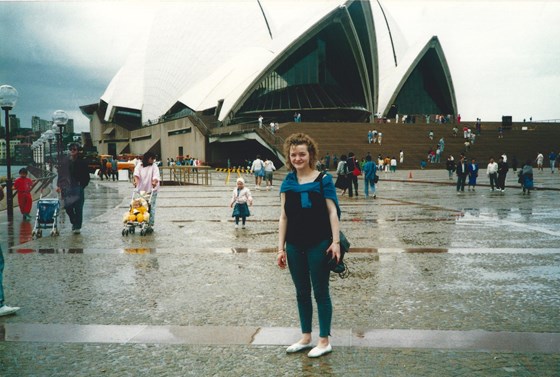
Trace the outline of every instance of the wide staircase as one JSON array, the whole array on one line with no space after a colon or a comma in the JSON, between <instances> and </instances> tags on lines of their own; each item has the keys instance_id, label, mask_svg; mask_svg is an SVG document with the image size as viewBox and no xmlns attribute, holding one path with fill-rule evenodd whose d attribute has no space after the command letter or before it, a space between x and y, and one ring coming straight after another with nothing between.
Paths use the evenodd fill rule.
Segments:
<instances>
[{"instance_id":1,"label":"wide staircase","mask_svg":"<svg viewBox=\"0 0 560 377\"><path fill-rule=\"evenodd\" d=\"M466 126L475 131L475 122L462 122L457 125L458 131L457 136L453 136L453 124L430 124L420 123L412 124L378 123L315 123L309 122L295 123L282 124L276 135L284 139L294 132L305 132L318 141L321 158L328 152L331 156L353 152L360 159L370 153L375 159L379 155L398 158L401 149L404 153L404 163L399 165L400 168L411 169L419 169L421 160L426 160L430 148L436 149L439 138L444 137L445 147L439 164L427 163L427 168L444 168L447 156L451 154L456 160L462 152L469 158L476 158L484 167L490 157L497 158L504 153L508 156L510 162L515 155L521 166L526 159L534 160L539 152L545 156L545 166L548 166L548 154L552 151L560 151L560 123L514 123L512 127L503 131L503 138L499 138L498 128L501 122L482 123L482 131L468 151L465 151L462 127ZM376 130L382 133L382 144L368 144L368 130ZM428 136L430 131L435 133L432 141Z\"/></svg>"}]
</instances>

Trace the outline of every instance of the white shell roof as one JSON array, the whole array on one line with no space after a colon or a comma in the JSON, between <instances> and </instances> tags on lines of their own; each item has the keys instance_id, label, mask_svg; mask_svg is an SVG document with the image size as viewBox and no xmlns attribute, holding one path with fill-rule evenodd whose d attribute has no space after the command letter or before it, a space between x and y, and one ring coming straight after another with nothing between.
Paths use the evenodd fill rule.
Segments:
<instances>
[{"instance_id":1,"label":"white shell roof","mask_svg":"<svg viewBox=\"0 0 560 377\"><path fill-rule=\"evenodd\" d=\"M255 1L232 0L228 1L206 1L162 2L150 25L146 25L146 35L140 36L136 48L110 83L101 99L109 104L104 120L110 121L114 107L123 107L142 110L142 122L157 118L164 114L178 101L196 111L204 110L216 106L219 100L224 100L219 118L223 120L251 84L293 43L317 23L346 2L341 0L265 0ZM387 23L376 0L371 3L377 42L379 77L379 104L378 108L381 112L395 90L398 80L393 77L404 73L400 63L395 67L392 49L387 28L389 23L398 60L405 59L408 46L386 9Z\"/></svg>"}]
</instances>

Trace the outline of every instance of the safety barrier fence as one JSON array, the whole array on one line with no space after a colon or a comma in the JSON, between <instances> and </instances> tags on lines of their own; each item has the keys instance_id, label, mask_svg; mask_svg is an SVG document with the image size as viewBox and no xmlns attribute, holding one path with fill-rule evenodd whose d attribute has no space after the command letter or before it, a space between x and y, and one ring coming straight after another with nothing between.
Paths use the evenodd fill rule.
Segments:
<instances>
[{"instance_id":1,"label":"safety barrier fence","mask_svg":"<svg viewBox=\"0 0 560 377\"><path fill-rule=\"evenodd\" d=\"M211 176L211 167L207 166L200 166L196 167L192 166L178 166L164 166L160 167L162 183L169 182L173 182L180 185L188 184L209 185L212 183Z\"/></svg>"}]
</instances>

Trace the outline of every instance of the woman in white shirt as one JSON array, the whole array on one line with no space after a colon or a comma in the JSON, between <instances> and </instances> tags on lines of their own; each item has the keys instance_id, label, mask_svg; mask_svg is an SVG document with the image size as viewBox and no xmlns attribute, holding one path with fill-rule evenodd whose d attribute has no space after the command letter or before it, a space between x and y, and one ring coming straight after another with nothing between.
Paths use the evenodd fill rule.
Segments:
<instances>
[{"instance_id":1,"label":"woman in white shirt","mask_svg":"<svg viewBox=\"0 0 560 377\"><path fill-rule=\"evenodd\" d=\"M140 192L151 193L150 206L150 216L149 225L153 227L157 194L157 191L161 181L159 168L155 163L155 154L151 152L147 152L143 157L141 163L137 164L134 170L134 183L135 191Z\"/></svg>"}]
</instances>

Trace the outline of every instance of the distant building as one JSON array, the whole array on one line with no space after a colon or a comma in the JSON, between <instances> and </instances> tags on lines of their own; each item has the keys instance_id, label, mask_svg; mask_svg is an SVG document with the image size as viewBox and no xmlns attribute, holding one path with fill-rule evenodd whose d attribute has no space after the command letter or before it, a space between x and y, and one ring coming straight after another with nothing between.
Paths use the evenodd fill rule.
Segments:
<instances>
[{"instance_id":1,"label":"distant building","mask_svg":"<svg viewBox=\"0 0 560 377\"><path fill-rule=\"evenodd\" d=\"M52 121L41 119L40 117L36 116L32 116L32 128L33 132L36 132L41 133L46 131L52 128Z\"/></svg>"},{"instance_id":2,"label":"distant building","mask_svg":"<svg viewBox=\"0 0 560 377\"><path fill-rule=\"evenodd\" d=\"M37 116L32 116L32 129L34 132L38 132L42 133L52 128L53 122L50 120L44 120ZM69 119L64 129L64 134L74 134L74 119Z\"/></svg>"},{"instance_id":3,"label":"distant building","mask_svg":"<svg viewBox=\"0 0 560 377\"><path fill-rule=\"evenodd\" d=\"M21 122L19 118L14 114L9 114L9 116L10 128L11 132L15 132L17 130L21 127ZM0 126L4 126L4 116L0 116Z\"/></svg>"},{"instance_id":4,"label":"distant building","mask_svg":"<svg viewBox=\"0 0 560 377\"><path fill-rule=\"evenodd\" d=\"M0 162L5 163L6 157L6 140L4 139L0 139ZM17 145L20 144L20 140L10 140L10 147L11 157L14 156L15 150Z\"/></svg>"}]
</instances>

